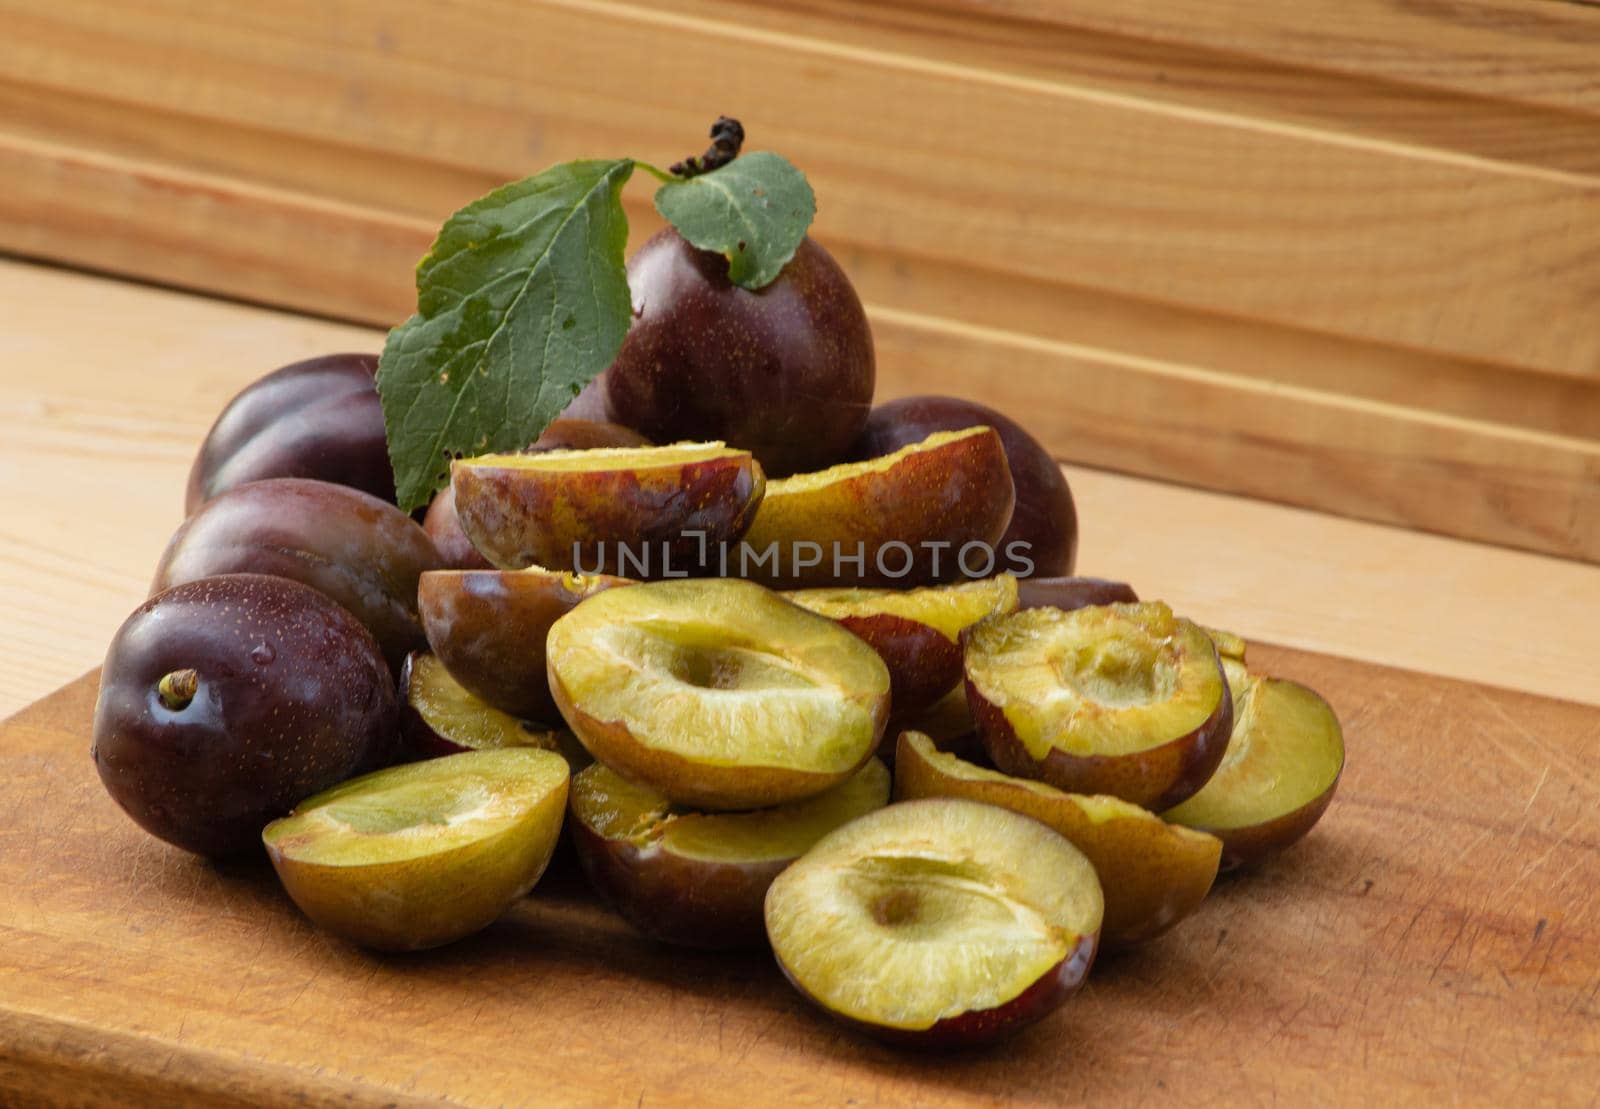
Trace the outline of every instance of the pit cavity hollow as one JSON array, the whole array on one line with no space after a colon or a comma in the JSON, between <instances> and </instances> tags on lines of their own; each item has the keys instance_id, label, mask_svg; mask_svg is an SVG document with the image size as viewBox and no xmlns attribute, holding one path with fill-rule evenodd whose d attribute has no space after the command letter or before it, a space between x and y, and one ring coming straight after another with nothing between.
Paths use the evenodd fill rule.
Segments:
<instances>
[{"instance_id":1,"label":"pit cavity hollow","mask_svg":"<svg viewBox=\"0 0 1600 1109\"><path fill-rule=\"evenodd\" d=\"M903 888L895 888L886 891L872 901L870 911L875 921L880 925L886 927L894 927L915 922L919 914L920 906L920 898L913 891Z\"/></svg>"},{"instance_id":2,"label":"pit cavity hollow","mask_svg":"<svg viewBox=\"0 0 1600 1109\"><path fill-rule=\"evenodd\" d=\"M799 689L815 687L815 681L784 655L742 645L686 642L674 642L665 637L657 645L657 661L662 670L678 681L698 689L716 691L748 691L764 689Z\"/></svg>"},{"instance_id":3,"label":"pit cavity hollow","mask_svg":"<svg viewBox=\"0 0 1600 1109\"><path fill-rule=\"evenodd\" d=\"M1165 702L1173 696L1177 675L1176 668L1160 642L1142 637L1115 636L1075 645L1057 659L1058 673L1063 683L1072 687L1085 699L1109 708L1128 708Z\"/></svg>"}]
</instances>

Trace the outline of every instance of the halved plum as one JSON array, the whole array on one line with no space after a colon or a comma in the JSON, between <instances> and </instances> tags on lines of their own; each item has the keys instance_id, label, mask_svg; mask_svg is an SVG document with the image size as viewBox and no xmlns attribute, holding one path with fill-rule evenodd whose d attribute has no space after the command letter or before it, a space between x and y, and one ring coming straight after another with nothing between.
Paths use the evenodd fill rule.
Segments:
<instances>
[{"instance_id":1,"label":"halved plum","mask_svg":"<svg viewBox=\"0 0 1600 1109\"><path fill-rule=\"evenodd\" d=\"M1202 628L1212 640L1217 649L1219 656L1224 660L1232 659L1241 664L1246 661L1247 643L1243 638L1232 632L1217 628L1206 627Z\"/></svg>"},{"instance_id":2,"label":"halved plum","mask_svg":"<svg viewBox=\"0 0 1600 1109\"><path fill-rule=\"evenodd\" d=\"M899 737L895 765L895 799L901 801L932 797L953 797L996 805L1041 821L1070 840L1095 865L1106 903L1101 939L1108 948L1126 947L1159 936L1201 904L1218 874L1222 845L1216 837L1170 824L1142 808L1110 796L1065 793L1041 782L1015 778L937 750L927 735L904 731Z\"/></svg>"},{"instance_id":3,"label":"halved plum","mask_svg":"<svg viewBox=\"0 0 1600 1109\"><path fill-rule=\"evenodd\" d=\"M650 578L671 577L707 567L720 545L741 537L758 509L766 483L762 471L749 452L714 442L638 448L612 448L489 455L456 461L451 468L456 511L465 535L493 565L507 570L538 566Z\"/></svg>"},{"instance_id":4,"label":"halved plum","mask_svg":"<svg viewBox=\"0 0 1600 1109\"><path fill-rule=\"evenodd\" d=\"M596 759L680 805L707 810L748 809L784 803L819 793L852 776L873 753L887 720L890 687L887 669L871 647L836 623L806 610L753 583L730 579L692 579L652 583L604 591L589 598L555 623L546 642L550 685L564 718Z\"/></svg>"},{"instance_id":5,"label":"halved plum","mask_svg":"<svg viewBox=\"0 0 1600 1109\"><path fill-rule=\"evenodd\" d=\"M414 651L406 660L401 677L401 697L404 704L403 727L406 751L413 757L432 758L466 751L512 747L534 747L559 751L558 730L540 727L487 704L457 682L436 655Z\"/></svg>"},{"instance_id":6,"label":"halved plum","mask_svg":"<svg viewBox=\"0 0 1600 1109\"><path fill-rule=\"evenodd\" d=\"M952 798L897 803L859 818L826 836L771 884L764 907L767 932L779 965L799 991L830 1015L882 1039L932 1047L977 1045L1014 1031L1053 1012L1086 978L1097 948L1103 913L1101 886L1088 859L1066 839L1039 822L995 806Z\"/></svg>"},{"instance_id":7,"label":"halved plum","mask_svg":"<svg viewBox=\"0 0 1600 1109\"><path fill-rule=\"evenodd\" d=\"M569 804L573 839L586 874L596 890L641 932L667 943L715 949L764 945L763 902L768 887L778 874L834 828L888 803L891 777L881 762L873 758L845 782L811 798L771 808L745 812L708 814L685 809L597 763L574 777Z\"/></svg>"},{"instance_id":8,"label":"halved plum","mask_svg":"<svg viewBox=\"0 0 1600 1109\"><path fill-rule=\"evenodd\" d=\"M1074 501L1065 474L1049 450L1024 427L997 410L964 398L928 395L897 398L873 408L852 453L857 459L878 456L921 439L932 432L985 425L995 428L1005 449L1016 492L1016 505L1009 525L1001 541L1016 571L1044 575L1071 574L1075 561L1078 536L1077 516Z\"/></svg>"},{"instance_id":9,"label":"halved plum","mask_svg":"<svg viewBox=\"0 0 1600 1109\"><path fill-rule=\"evenodd\" d=\"M291 899L319 927L365 947L398 951L420 950L451 942L486 927L533 887L549 862L562 825L568 790L569 766L556 752L521 747L467 752L379 771L350 781L306 800L289 816L269 824L261 836L270 859Z\"/></svg>"},{"instance_id":10,"label":"halved plum","mask_svg":"<svg viewBox=\"0 0 1600 1109\"><path fill-rule=\"evenodd\" d=\"M1019 580L1019 609L1051 607L1069 611L1090 606L1118 603L1137 603L1139 598L1131 586L1123 582L1098 578L1070 577L1033 577Z\"/></svg>"},{"instance_id":11,"label":"halved plum","mask_svg":"<svg viewBox=\"0 0 1600 1109\"><path fill-rule=\"evenodd\" d=\"M1223 757L1232 723L1232 702L1214 644L1202 629L1158 602L1089 607L1071 611L1040 607L985 621L967 634L965 664L968 698L980 737L996 766L1009 774L1042 780L1071 793L1109 794L1151 809L1164 809L1194 794L1210 777Z\"/></svg>"},{"instance_id":12,"label":"halved plum","mask_svg":"<svg viewBox=\"0 0 1600 1109\"><path fill-rule=\"evenodd\" d=\"M464 688L495 707L526 719L551 722L560 718L547 681L546 640L552 624L584 599L604 589L633 583L626 579L605 575L582 575L530 567L524 570L431 571L420 576L418 587L418 610L430 647Z\"/></svg>"},{"instance_id":13,"label":"halved plum","mask_svg":"<svg viewBox=\"0 0 1600 1109\"><path fill-rule=\"evenodd\" d=\"M651 445L647 439L632 430L597 419L573 418L569 407L567 414L551 423L526 453L542 453L557 450L584 450L609 447L645 447ZM446 568L467 570L492 568L490 563L474 546L463 530L456 510L454 486L445 486L430 503L422 526L433 540Z\"/></svg>"},{"instance_id":14,"label":"halved plum","mask_svg":"<svg viewBox=\"0 0 1600 1109\"><path fill-rule=\"evenodd\" d=\"M1222 840L1224 871L1251 864L1301 839L1318 821L1334 796L1345 761L1342 727L1329 704L1313 690L1291 681L1246 674L1238 667L1241 686L1229 750L1214 775L1198 793L1163 814L1166 819L1211 833Z\"/></svg>"},{"instance_id":15,"label":"halved plum","mask_svg":"<svg viewBox=\"0 0 1600 1109\"><path fill-rule=\"evenodd\" d=\"M1004 567L1004 553L995 549L1011 518L1015 495L1001 439L991 427L977 427L940 433L881 457L772 481L741 546L729 556L727 573L785 588L849 585L905 588L987 576Z\"/></svg>"},{"instance_id":16,"label":"halved plum","mask_svg":"<svg viewBox=\"0 0 1600 1109\"><path fill-rule=\"evenodd\" d=\"M961 633L981 620L1016 610L1018 581L1008 573L988 579L910 590L835 588L800 590L786 594L787 599L809 610L836 620L870 645L882 656L891 676L891 710L897 717L921 711L958 686L962 678Z\"/></svg>"}]
</instances>

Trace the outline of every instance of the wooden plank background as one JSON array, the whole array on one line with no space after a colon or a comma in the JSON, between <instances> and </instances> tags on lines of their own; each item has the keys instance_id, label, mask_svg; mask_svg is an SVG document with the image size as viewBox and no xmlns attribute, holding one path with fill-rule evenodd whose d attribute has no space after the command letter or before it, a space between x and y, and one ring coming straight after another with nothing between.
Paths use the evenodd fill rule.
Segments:
<instances>
[{"instance_id":1,"label":"wooden plank background","mask_svg":"<svg viewBox=\"0 0 1600 1109\"><path fill-rule=\"evenodd\" d=\"M810 174L822 204L815 232L844 259L873 315L884 395L935 388L982 397L1030 421L1064 459L1600 562L1600 8L1529 0L1164 3L919 0L861 6L840 0L672 0L648 5L586 0L460 0L452 4L293 0L267 5L0 0L0 248L365 322L389 324L410 310L410 271L442 216L496 183L580 154L632 153L662 162L695 149L718 111L741 115L756 146L783 150ZM630 197L636 239L655 224L645 187Z\"/></svg>"}]
</instances>

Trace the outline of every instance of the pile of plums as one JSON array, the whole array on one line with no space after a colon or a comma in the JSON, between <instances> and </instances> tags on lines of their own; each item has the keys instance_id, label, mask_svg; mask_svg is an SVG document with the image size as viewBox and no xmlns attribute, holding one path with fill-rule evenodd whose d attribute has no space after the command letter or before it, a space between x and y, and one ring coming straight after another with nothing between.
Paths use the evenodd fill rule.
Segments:
<instances>
[{"instance_id":1,"label":"pile of plums","mask_svg":"<svg viewBox=\"0 0 1600 1109\"><path fill-rule=\"evenodd\" d=\"M629 262L636 317L617 361L526 451L459 460L420 523L396 507L371 357L342 354L287 366L248 386L220 415L193 465L185 519L157 566L151 598L119 629L106 658L94 727L94 760L111 797L152 834L211 858L265 851L291 900L326 931L373 948L408 951L451 942L488 925L531 889L566 841L596 892L640 931L664 943L719 949L768 946L797 990L838 1019L890 1040L930 1044L981 1043L1046 1015L1084 981L1100 947L1127 948L1159 935L1199 907L1220 871L1250 864L1302 837L1330 801L1344 763L1339 721L1315 692L1250 670L1239 637L1192 623L1118 582L1072 577L1078 525L1066 479L1042 445L1000 412L953 397L906 398L873 408L874 352L862 305L832 257L808 239L774 285L753 293L728 282L725 262L663 232Z\"/></svg>"}]
</instances>

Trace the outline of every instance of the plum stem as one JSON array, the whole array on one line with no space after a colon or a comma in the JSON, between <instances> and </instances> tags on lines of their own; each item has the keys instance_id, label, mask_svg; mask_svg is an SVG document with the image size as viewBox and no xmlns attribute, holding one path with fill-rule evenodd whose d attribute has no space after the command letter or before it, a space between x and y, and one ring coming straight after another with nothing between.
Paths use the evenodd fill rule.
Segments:
<instances>
[{"instance_id":1,"label":"plum stem","mask_svg":"<svg viewBox=\"0 0 1600 1109\"><path fill-rule=\"evenodd\" d=\"M158 694L164 706L173 711L180 711L192 703L198 689L198 673L193 667L171 672L162 677L158 684Z\"/></svg>"},{"instance_id":2,"label":"plum stem","mask_svg":"<svg viewBox=\"0 0 1600 1109\"><path fill-rule=\"evenodd\" d=\"M669 166L669 173L683 179L688 179L719 168L734 160L739 155L746 134L739 120L720 115L710 129L711 145L704 154L697 157L691 156Z\"/></svg>"}]
</instances>

